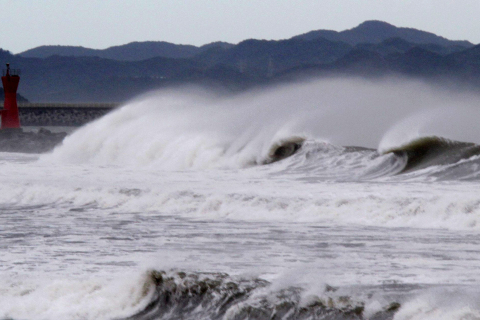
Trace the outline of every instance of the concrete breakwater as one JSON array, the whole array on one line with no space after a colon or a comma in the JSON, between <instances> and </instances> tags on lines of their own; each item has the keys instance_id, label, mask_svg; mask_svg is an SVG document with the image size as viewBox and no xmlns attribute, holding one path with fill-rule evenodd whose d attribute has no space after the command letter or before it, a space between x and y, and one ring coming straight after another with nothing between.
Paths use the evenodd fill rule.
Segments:
<instances>
[{"instance_id":1,"label":"concrete breakwater","mask_svg":"<svg viewBox=\"0 0 480 320\"><path fill-rule=\"evenodd\" d=\"M22 126L81 126L104 115L120 105L119 103L18 103L20 120Z\"/></svg>"},{"instance_id":2,"label":"concrete breakwater","mask_svg":"<svg viewBox=\"0 0 480 320\"><path fill-rule=\"evenodd\" d=\"M120 105L117 103L18 103L20 121L21 125L24 129L19 128L0 130L0 152L41 153L47 152L51 150L57 145L61 143L69 131L66 127L76 127L81 126L102 116ZM62 127L58 133L52 127ZM41 127L34 129L27 127ZM50 129L43 128L50 127Z\"/></svg>"}]
</instances>

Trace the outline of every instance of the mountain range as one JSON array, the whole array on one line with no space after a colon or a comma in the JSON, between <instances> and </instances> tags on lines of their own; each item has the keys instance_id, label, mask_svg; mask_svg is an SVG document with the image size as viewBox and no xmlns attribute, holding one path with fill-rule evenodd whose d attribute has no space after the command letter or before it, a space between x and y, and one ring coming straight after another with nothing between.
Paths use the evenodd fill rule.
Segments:
<instances>
[{"instance_id":1,"label":"mountain range","mask_svg":"<svg viewBox=\"0 0 480 320\"><path fill-rule=\"evenodd\" d=\"M227 90L244 90L255 86L294 80L303 77L317 77L337 75L370 77L396 74L480 90L480 46L466 41L452 41L428 32L407 28L399 28L382 21L367 21L354 28L340 32L328 30L313 31L287 39L278 41L249 39L236 44L217 42L202 46L180 45L164 42L134 42L101 50L68 46L42 46L14 55L5 50L0 50L0 63L11 63L12 67L22 69L19 92L29 100L35 102L59 101L64 102L120 102L146 91L154 89L185 84L194 84L220 87Z\"/></svg>"},{"instance_id":2,"label":"mountain range","mask_svg":"<svg viewBox=\"0 0 480 320\"><path fill-rule=\"evenodd\" d=\"M160 56L170 58L190 58L213 47L229 48L235 45L223 42L217 42L198 47L191 45L181 45L160 41L156 42L152 41L144 42L132 42L125 45L110 47L106 49L92 49L79 46L41 46L23 52L18 55L29 58L46 58L54 55L76 57L97 57L109 59L128 61L140 61Z\"/></svg>"}]
</instances>

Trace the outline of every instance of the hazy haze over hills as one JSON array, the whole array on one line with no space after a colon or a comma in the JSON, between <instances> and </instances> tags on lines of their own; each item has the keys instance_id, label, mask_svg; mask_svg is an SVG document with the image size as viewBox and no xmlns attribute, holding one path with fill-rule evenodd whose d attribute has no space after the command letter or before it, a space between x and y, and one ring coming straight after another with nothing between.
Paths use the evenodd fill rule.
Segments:
<instances>
[{"instance_id":1,"label":"hazy haze over hills","mask_svg":"<svg viewBox=\"0 0 480 320\"><path fill-rule=\"evenodd\" d=\"M208 49L219 47L223 49L228 49L235 45L223 42L217 42L198 47L191 45L179 45L161 41L149 41L147 42L134 42L123 45L110 47L102 50L71 46L41 46L19 53L20 56L29 57L45 58L53 55L66 56L95 56L110 59L132 61L149 59L158 56L170 58L189 58L201 53ZM385 22L377 21L367 21L354 28L340 32L329 30L321 30L313 31L293 37L292 39L312 40L323 39L335 42L344 42L351 45L356 45L360 43L365 43L376 44L391 38L399 38L415 44L433 44L447 47L452 46L456 46L469 47L474 45L467 41L455 41L449 40L431 33L410 28L398 28Z\"/></svg>"},{"instance_id":2,"label":"hazy haze over hills","mask_svg":"<svg viewBox=\"0 0 480 320\"><path fill-rule=\"evenodd\" d=\"M436 35L432 33L410 28L399 28L385 22L379 21L367 21L354 28L340 32L329 30L321 30L313 31L294 37L309 40L319 38L323 38L334 41L342 41L354 45L361 43L378 43L391 38L400 38L412 43L421 44L435 44L443 46L451 46L455 45L466 46L472 46L473 44L467 41L452 41Z\"/></svg>"},{"instance_id":3,"label":"hazy haze over hills","mask_svg":"<svg viewBox=\"0 0 480 320\"><path fill-rule=\"evenodd\" d=\"M123 45L110 47L102 50L86 48L77 46L42 46L31 49L18 54L23 57L38 58L46 58L53 55L64 56L70 56L81 57L92 56L110 59L128 61L139 61L161 56L168 58L189 58L206 50L217 47L224 48L228 48L234 45L221 42L217 42L198 47L191 45L179 45L161 41L159 42L150 41L146 42L133 42Z\"/></svg>"},{"instance_id":4,"label":"hazy haze over hills","mask_svg":"<svg viewBox=\"0 0 480 320\"><path fill-rule=\"evenodd\" d=\"M235 45L221 42L212 43L199 47L188 45L177 45L165 42L134 42L101 50L97 50L80 47L56 46L44 46L32 49L15 56L6 51L0 51L0 63L10 62L17 68L22 68L22 80L19 92L32 102L43 101L116 102L123 101L148 90L186 84L220 87L225 90L243 90L255 86L294 80L303 77L319 77L340 75L370 77L374 76L395 75L414 77L436 82L448 83L480 90L480 48L466 41L452 41L427 32L408 28L398 28L387 23L378 21L367 21L352 29L340 32L324 30L314 31L285 40L274 41L249 39Z\"/></svg>"}]
</instances>

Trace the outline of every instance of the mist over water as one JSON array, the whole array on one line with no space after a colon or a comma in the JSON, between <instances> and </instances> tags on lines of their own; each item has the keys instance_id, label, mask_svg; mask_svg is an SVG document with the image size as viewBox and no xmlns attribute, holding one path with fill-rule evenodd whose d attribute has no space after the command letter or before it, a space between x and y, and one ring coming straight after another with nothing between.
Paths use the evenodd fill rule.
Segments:
<instances>
[{"instance_id":1,"label":"mist over water","mask_svg":"<svg viewBox=\"0 0 480 320\"><path fill-rule=\"evenodd\" d=\"M266 159L273 144L293 137L325 141L338 146L360 146L384 150L401 145L421 136L432 135L467 142L480 142L480 129L474 123L480 114L480 97L467 92L457 93L442 90L420 82L389 78L375 81L335 78L312 81L226 96L197 88L183 88L154 92L127 103L123 107L80 129L65 140L63 146L56 149L51 158L57 160L77 163L158 165L166 169L221 167L242 167L260 163Z\"/></svg>"}]
</instances>

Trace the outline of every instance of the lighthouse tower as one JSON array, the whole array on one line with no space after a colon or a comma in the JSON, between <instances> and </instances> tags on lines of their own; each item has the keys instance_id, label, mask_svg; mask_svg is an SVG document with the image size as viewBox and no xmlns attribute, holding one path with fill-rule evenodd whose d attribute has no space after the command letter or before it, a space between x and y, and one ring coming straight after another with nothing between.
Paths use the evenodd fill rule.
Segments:
<instances>
[{"instance_id":1,"label":"lighthouse tower","mask_svg":"<svg viewBox=\"0 0 480 320\"><path fill-rule=\"evenodd\" d=\"M8 63L7 65L6 63L7 69L3 71L2 81L4 90L5 97L4 104L4 108L1 112L1 129L15 129L20 128L19 114L18 110L16 94L17 94L17 90L20 79L19 74L19 70L11 69Z\"/></svg>"}]
</instances>

